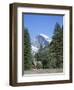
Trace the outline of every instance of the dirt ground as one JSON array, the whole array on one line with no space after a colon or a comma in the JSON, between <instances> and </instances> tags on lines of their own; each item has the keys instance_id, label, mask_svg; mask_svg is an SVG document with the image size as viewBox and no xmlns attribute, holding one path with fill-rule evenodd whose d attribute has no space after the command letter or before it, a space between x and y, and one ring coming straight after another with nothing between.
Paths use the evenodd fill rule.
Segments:
<instances>
[{"instance_id":1,"label":"dirt ground","mask_svg":"<svg viewBox=\"0 0 74 90\"><path fill-rule=\"evenodd\" d=\"M28 71L30 70L26 71L24 71L24 74L35 74L48 73L62 73L63 71L63 69L34 69L32 70Z\"/></svg>"}]
</instances>

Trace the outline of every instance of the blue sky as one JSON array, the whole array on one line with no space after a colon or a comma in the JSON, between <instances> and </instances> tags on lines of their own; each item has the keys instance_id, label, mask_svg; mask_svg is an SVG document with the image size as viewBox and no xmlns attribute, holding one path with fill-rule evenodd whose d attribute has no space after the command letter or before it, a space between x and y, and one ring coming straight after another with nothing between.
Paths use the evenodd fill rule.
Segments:
<instances>
[{"instance_id":1,"label":"blue sky","mask_svg":"<svg viewBox=\"0 0 74 90\"><path fill-rule=\"evenodd\" d=\"M44 34L48 36L50 39L52 37L54 30L55 24L58 23L62 26L63 24L63 16L58 15L60 16L56 15L43 15L29 14L24 14L24 18L23 16L24 20L24 27L28 28L28 30L30 34L31 39L33 40L36 36L40 34Z\"/></svg>"}]
</instances>

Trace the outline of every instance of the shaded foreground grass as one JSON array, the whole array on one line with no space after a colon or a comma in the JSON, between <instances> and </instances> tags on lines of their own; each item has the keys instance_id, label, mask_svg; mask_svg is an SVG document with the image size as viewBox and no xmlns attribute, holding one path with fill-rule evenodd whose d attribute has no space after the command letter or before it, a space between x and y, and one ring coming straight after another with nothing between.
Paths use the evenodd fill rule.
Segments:
<instances>
[{"instance_id":1,"label":"shaded foreground grass","mask_svg":"<svg viewBox=\"0 0 74 90\"><path fill-rule=\"evenodd\" d=\"M62 73L63 71L62 67L61 69L38 69L28 70L24 71L24 74L37 74L50 73Z\"/></svg>"}]
</instances>

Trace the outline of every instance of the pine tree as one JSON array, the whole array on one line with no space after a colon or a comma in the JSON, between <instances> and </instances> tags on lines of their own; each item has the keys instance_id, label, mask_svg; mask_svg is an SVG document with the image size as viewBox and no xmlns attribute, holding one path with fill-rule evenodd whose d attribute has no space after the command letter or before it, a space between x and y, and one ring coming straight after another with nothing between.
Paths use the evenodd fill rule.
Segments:
<instances>
[{"instance_id":1,"label":"pine tree","mask_svg":"<svg viewBox=\"0 0 74 90\"><path fill-rule=\"evenodd\" d=\"M32 60L31 47L30 37L29 34L28 29L25 29L24 32L24 70L30 70L32 67Z\"/></svg>"},{"instance_id":2,"label":"pine tree","mask_svg":"<svg viewBox=\"0 0 74 90\"><path fill-rule=\"evenodd\" d=\"M51 62L50 62L53 68L62 68L63 66L63 27L61 28L62 27L58 24L55 25L54 33L52 37L52 41L49 46L49 49Z\"/></svg>"}]
</instances>

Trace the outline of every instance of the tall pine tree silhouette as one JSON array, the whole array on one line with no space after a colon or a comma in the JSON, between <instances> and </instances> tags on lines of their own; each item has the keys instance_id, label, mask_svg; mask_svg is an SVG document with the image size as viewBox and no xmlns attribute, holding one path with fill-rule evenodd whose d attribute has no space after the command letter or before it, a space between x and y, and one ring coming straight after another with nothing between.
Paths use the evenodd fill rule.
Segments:
<instances>
[{"instance_id":1,"label":"tall pine tree silhouette","mask_svg":"<svg viewBox=\"0 0 74 90\"><path fill-rule=\"evenodd\" d=\"M32 67L32 60L31 47L30 36L27 28L25 28L24 31L24 70L30 70Z\"/></svg>"},{"instance_id":2,"label":"tall pine tree silhouette","mask_svg":"<svg viewBox=\"0 0 74 90\"><path fill-rule=\"evenodd\" d=\"M51 62L52 60L52 64L54 68L62 68L63 66L63 25L62 27L57 23L56 23L53 36L52 37L52 42L50 44L50 49L49 47Z\"/></svg>"}]
</instances>

